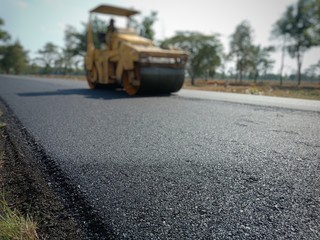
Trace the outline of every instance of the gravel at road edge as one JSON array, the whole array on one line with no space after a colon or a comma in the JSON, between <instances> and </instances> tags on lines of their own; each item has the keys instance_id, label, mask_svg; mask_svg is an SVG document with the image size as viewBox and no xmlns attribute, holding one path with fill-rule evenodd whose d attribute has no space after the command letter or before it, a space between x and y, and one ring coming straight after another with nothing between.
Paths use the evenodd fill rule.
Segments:
<instances>
[{"instance_id":1,"label":"gravel at road edge","mask_svg":"<svg viewBox=\"0 0 320 240\"><path fill-rule=\"evenodd\" d=\"M6 199L11 207L16 209L24 215L29 214L38 225L38 233L41 239L113 239L112 234L105 226L101 226L99 219L82 197L80 193L69 184L67 179L62 172L47 155L42 147L38 145L34 139L28 133L3 100L0 97L0 107L2 114L0 121L7 125L0 129L0 150L4 153L0 161L0 185L1 191L4 191Z\"/></svg>"}]
</instances>

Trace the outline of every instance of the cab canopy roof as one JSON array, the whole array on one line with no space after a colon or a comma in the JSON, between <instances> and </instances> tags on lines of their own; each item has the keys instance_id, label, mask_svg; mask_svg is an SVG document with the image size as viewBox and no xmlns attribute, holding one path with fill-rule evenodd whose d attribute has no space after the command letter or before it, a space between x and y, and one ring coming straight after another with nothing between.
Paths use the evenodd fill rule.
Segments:
<instances>
[{"instance_id":1,"label":"cab canopy roof","mask_svg":"<svg viewBox=\"0 0 320 240\"><path fill-rule=\"evenodd\" d=\"M107 5L101 5L91 10L90 13L99 13L112 15L121 16L129 17L131 16L139 13L140 12L132 9L129 9L123 8Z\"/></svg>"}]
</instances>

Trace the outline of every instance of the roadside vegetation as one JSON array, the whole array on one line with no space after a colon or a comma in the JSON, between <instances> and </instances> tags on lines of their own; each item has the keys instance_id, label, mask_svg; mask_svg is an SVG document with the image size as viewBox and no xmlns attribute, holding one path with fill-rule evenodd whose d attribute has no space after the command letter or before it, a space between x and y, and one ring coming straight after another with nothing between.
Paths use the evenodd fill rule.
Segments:
<instances>
[{"instance_id":1,"label":"roadside vegetation","mask_svg":"<svg viewBox=\"0 0 320 240\"><path fill-rule=\"evenodd\" d=\"M9 205L5 198L4 191L0 191L0 240L21 240L19 239L27 240L34 240L39 239L37 233L36 228L37 230L37 225L29 215L25 217L22 215L15 209L12 210ZM3 166L5 161L5 150L0 147L0 170ZM6 125L0 121L0 130ZM2 184L2 177L0 177L0 187ZM2 116L2 112L0 110L0 117Z\"/></svg>"},{"instance_id":2,"label":"roadside vegetation","mask_svg":"<svg viewBox=\"0 0 320 240\"><path fill-rule=\"evenodd\" d=\"M5 121L7 125L0 128L0 240L27 240L50 239L85 239L85 233L75 220L71 214L66 208L60 198L48 183L44 174L31 155L28 146L21 145L27 143L20 134L16 123L6 110L0 111L0 123ZM5 108L0 100L0 108L5 110Z\"/></svg>"},{"instance_id":3,"label":"roadside vegetation","mask_svg":"<svg viewBox=\"0 0 320 240\"><path fill-rule=\"evenodd\" d=\"M34 240L39 239L36 231L37 225L32 219L32 218L28 216L24 217L16 210L12 210L4 198L3 194L1 194L0 198L3 198L0 201L0 239L5 240L21 240L19 239L28 240Z\"/></svg>"}]
</instances>

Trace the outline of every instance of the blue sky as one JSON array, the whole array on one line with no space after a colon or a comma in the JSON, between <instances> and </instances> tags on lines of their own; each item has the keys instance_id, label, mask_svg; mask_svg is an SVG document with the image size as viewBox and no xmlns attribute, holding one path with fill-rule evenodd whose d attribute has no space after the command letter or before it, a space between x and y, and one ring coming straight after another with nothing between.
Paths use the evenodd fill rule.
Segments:
<instances>
[{"instance_id":1,"label":"blue sky","mask_svg":"<svg viewBox=\"0 0 320 240\"><path fill-rule=\"evenodd\" d=\"M30 56L34 57L38 49L42 48L46 42L52 42L62 47L63 45L63 33L66 25L70 25L75 26L78 30L82 29L81 22L88 21L88 11L101 3L125 7L132 7L141 11L142 15L147 15L153 10L158 11L158 20L155 25L156 39L161 39L172 36L177 30L183 30L198 31L207 34L217 33L221 34L221 39L227 52L229 41L229 36L234 32L235 28L241 21L245 20L249 21L254 30L254 42L265 46L278 43L274 41L270 41L270 32L274 23L282 14L288 5L296 2L296 0L190 0L186 1L170 0L107 0L103 1L97 0L0 0L0 17L4 19L5 23L4 28L10 33L14 40L19 39L23 46L30 51ZM304 58L304 68L311 64L316 63L320 58L320 47L307 52ZM286 59L286 72L291 73L296 67L296 62L288 57ZM276 62L273 72L278 72L280 63L280 52L273 54Z\"/></svg>"}]
</instances>

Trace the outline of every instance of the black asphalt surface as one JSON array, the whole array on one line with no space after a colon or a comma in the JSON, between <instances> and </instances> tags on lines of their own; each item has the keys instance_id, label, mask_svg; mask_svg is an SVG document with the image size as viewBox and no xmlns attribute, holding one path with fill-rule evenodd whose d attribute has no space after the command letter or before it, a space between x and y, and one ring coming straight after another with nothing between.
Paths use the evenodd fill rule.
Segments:
<instances>
[{"instance_id":1,"label":"black asphalt surface","mask_svg":"<svg viewBox=\"0 0 320 240\"><path fill-rule=\"evenodd\" d=\"M42 145L93 205L118 238L125 239L320 239L320 113L316 111L297 110L278 107L270 107L182 97L178 95L149 97L128 97L122 91L89 90L84 82L50 79L33 79L25 77L0 76L0 94L26 128Z\"/></svg>"}]
</instances>

